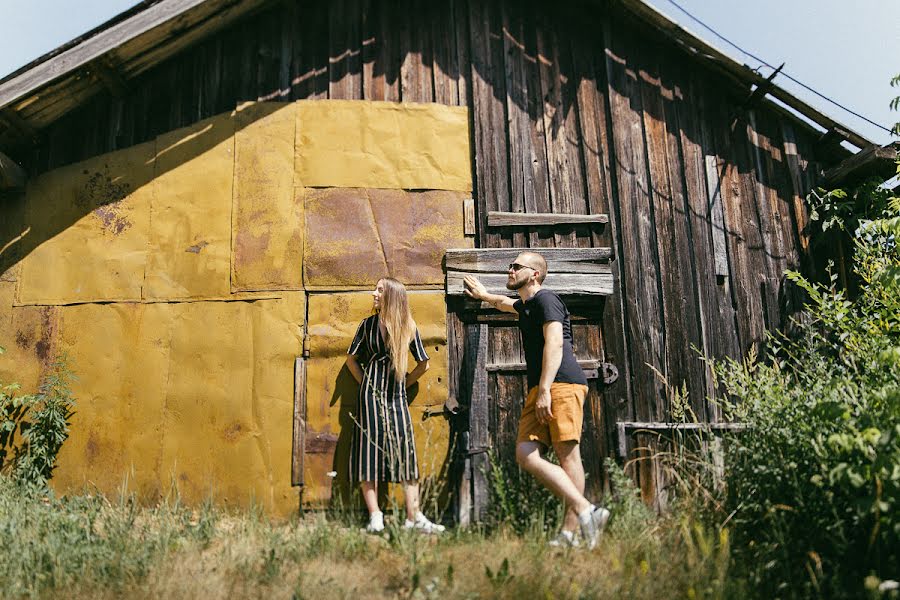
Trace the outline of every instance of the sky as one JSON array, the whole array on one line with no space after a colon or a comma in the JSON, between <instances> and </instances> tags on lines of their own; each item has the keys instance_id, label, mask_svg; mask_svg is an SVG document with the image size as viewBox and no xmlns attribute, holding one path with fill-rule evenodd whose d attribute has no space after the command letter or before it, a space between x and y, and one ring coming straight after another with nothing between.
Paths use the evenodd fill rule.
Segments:
<instances>
[{"instance_id":1,"label":"sky","mask_svg":"<svg viewBox=\"0 0 900 600\"><path fill-rule=\"evenodd\" d=\"M682 7L738 46L776 66L786 62L783 71L825 95L889 128L900 119L900 113L889 109L890 99L900 94L900 88L890 88L890 79L900 73L900 0L765 0L675 0ZM137 3L130 0L0 0L0 78ZM890 133L864 122L779 76L774 81L826 114L875 142L885 144L893 139ZM680 25L740 62L756 68L759 64L717 38L683 13L669 0L645 0ZM772 71L763 67L760 72L767 77Z\"/></svg>"}]
</instances>

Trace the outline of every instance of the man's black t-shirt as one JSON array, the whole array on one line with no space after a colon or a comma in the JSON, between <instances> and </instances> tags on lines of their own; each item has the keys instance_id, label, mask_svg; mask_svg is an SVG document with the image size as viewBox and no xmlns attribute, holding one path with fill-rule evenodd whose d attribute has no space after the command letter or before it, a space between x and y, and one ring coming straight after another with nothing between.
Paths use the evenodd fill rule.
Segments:
<instances>
[{"instance_id":1,"label":"man's black t-shirt","mask_svg":"<svg viewBox=\"0 0 900 600\"><path fill-rule=\"evenodd\" d=\"M573 350L573 339L569 312L559 296L551 290L542 288L527 301L517 300L514 306L519 315L519 327L521 331L526 360L528 385L529 389L539 384L542 366L544 344L543 325L550 321L562 322L563 336L563 349L561 363L554 380L556 382L587 385L587 381L582 370L576 361Z\"/></svg>"}]
</instances>

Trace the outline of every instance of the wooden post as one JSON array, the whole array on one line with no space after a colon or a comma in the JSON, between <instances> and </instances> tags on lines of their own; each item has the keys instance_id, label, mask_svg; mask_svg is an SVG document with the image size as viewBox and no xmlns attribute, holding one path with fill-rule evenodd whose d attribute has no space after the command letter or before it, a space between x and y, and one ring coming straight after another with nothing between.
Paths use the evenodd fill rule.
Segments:
<instances>
[{"instance_id":1,"label":"wooden post","mask_svg":"<svg viewBox=\"0 0 900 600\"><path fill-rule=\"evenodd\" d=\"M304 483L304 456L306 433L306 360L301 357L296 357L294 367L294 399L293 422L292 453L291 485L302 487Z\"/></svg>"},{"instance_id":2,"label":"wooden post","mask_svg":"<svg viewBox=\"0 0 900 600\"><path fill-rule=\"evenodd\" d=\"M26 173L20 166L4 153L0 152L0 191L21 189L25 187L26 179Z\"/></svg>"}]
</instances>

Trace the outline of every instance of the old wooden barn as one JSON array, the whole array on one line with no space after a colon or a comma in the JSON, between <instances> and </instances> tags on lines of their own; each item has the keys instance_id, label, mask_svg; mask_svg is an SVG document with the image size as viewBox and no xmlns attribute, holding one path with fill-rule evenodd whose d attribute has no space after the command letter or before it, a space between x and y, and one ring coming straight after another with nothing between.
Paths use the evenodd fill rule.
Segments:
<instances>
[{"instance_id":1,"label":"old wooden barn","mask_svg":"<svg viewBox=\"0 0 900 600\"><path fill-rule=\"evenodd\" d=\"M258 501L275 515L326 504L347 490L346 459L356 391L341 363L356 325L371 310L367 290L385 273L401 278L413 289L413 308L435 365L412 396L429 498L464 523L481 517L489 499L485 470L491 453L509 460L525 381L516 324L461 298L461 273L477 272L494 285L517 248L544 248L552 269L547 284L564 292L575 316L576 352L590 378L584 446L590 496L599 497L607 486L603 460L645 457L658 429L673 421L672 389L687 390L691 414L700 422L720 422L714 386L700 355L741 357L797 309L783 279L786 269L812 269L804 196L850 153L839 142L868 149L870 142L674 25L638 0L527 2L512 0L387 1L371 0L149 0L0 80L0 347L0 378L33 389L56 357L65 354L76 374L77 413L54 482L61 492L90 485L113 494L123 483L151 501L176 485L194 503L208 496L239 506ZM664 482L650 461L637 461L633 472L648 503L665 503Z\"/></svg>"}]
</instances>

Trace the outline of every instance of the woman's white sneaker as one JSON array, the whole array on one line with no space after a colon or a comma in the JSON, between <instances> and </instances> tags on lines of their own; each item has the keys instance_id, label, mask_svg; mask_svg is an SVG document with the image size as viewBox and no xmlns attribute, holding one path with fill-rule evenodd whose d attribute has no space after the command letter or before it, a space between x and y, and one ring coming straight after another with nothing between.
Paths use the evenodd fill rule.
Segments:
<instances>
[{"instance_id":1,"label":"woman's white sneaker","mask_svg":"<svg viewBox=\"0 0 900 600\"><path fill-rule=\"evenodd\" d=\"M369 533L380 533L384 531L384 526L383 513L379 511L380 512L374 512L370 514L370 520L368 525L366 526L365 531Z\"/></svg>"},{"instance_id":2,"label":"woman's white sneaker","mask_svg":"<svg viewBox=\"0 0 900 600\"><path fill-rule=\"evenodd\" d=\"M442 525L431 522L423 513L418 512L414 520L405 519L404 529L411 529L416 530L422 533L431 534L437 534L441 533L446 529Z\"/></svg>"}]
</instances>

